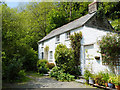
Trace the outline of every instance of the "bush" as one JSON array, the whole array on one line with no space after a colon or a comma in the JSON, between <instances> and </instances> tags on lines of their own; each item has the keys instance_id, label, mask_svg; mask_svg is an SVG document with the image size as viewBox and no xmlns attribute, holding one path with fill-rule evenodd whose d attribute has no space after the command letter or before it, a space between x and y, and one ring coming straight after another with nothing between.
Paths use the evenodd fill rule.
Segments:
<instances>
[{"instance_id":1,"label":"bush","mask_svg":"<svg viewBox=\"0 0 120 90\"><path fill-rule=\"evenodd\" d=\"M63 71L63 72L73 74L74 75L79 73L77 72L81 72L75 67L74 57L73 59L73 53L72 49L69 49L65 46L67 45L60 44L58 45L57 46L55 50L55 55L54 53L55 58L56 66L60 67Z\"/></svg>"},{"instance_id":2,"label":"bush","mask_svg":"<svg viewBox=\"0 0 120 90\"><path fill-rule=\"evenodd\" d=\"M20 70L18 74L20 78L22 78L26 76L25 70Z\"/></svg>"},{"instance_id":3,"label":"bush","mask_svg":"<svg viewBox=\"0 0 120 90\"><path fill-rule=\"evenodd\" d=\"M108 33L107 35L103 36L101 40L99 41L98 42L99 46L101 50L102 58L103 58L102 61L105 65L106 62L107 65L111 65L115 64L116 65L115 61L116 62L119 61L120 49L120 35L116 34L114 34Z\"/></svg>"},{"instance_id":4,"label":"bush","mask_svg":"<svg viewBox=\"0 0 120 90\"><path fill-rule=\"evenodd\" d=\"M57 80L57 76L61 73L63 73L63 71L59 68L61 67L54 66L56 67L52 68L52 71L50 73L50 77L55 77Z\"/></svg>"},{"instance_id":5,"label":"bush","mask_svg":"<svg viewBox=\"0 0 120 90\"><path fill-rule=\"evenodd\" d=\"M32 70L36 71L37 69L36 65L38 60L38 56L37 51L33 50L33 48L26 48L28 49L25 48L24 54L25 53L22 57L21 55L21 59L23 63L23 68L27 71L34 71ZM22 51L21 53L23 53Z\"/></svg>"},{"instance_id":6,"label":"bush","mask_svg":"<svg viewBox=\"0 0 120 90\"><path fill-rule=\"evenodd\" d=\"M55 65L54 63L47 63L47 67L50 69L51 69L56 66Z\"/></svg>"},{"instance_id":7,"label":"bush","mask_svg":"<svg viewBox=\"0 0 120 90\"><path fill-rule=\"evenodd\" d=\"M62 72L64 71L60 69L60 67L55 66L50 73L50 77L55 77L57 80L62 81L73 81L74 80L74 76L69 74L68 72L67 74Z\"/></svg>"},{"instance_id":8,"label":"bush","mask_svg":"<svg viewBox=\"0 0 120 90\"><path fill-rule=\"evenodd\" d=\"M86 80L89 80L89 78L91 75L90 71L86 69L84 72L84 76Z\"/></svg>"},{"instance_id":9,"label":"bush","mask_svg":"<svg viewBox=\"0 0 120 90\"><path fill-rule=\"evenodd\" d=\"M40 60L38 60L37 65L38 73L43 74L47 74L49 70L49 68L47 66L48 61L44 59Z\"/></svg>"},{"instance_id":10,"label":"bush","mask_svg":"<svg viewBox=\"0 0 120 90\"><path fill-rule=\"evenodd\" d=\"M13 61L12 59L11 62L10 61L8 66L6 66L3 60L3 77L2 75L3 79L4 79L10 82L14 81L20 78L21 76L20 71L21 73L22 66L22 62L18 59L17 61L14 57Z\"/></svg>"}]
</instances>

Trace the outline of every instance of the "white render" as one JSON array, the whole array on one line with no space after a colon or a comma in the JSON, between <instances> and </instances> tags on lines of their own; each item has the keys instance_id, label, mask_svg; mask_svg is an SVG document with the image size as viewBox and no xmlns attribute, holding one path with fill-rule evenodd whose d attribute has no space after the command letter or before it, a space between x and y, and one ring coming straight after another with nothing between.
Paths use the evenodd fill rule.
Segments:
<instances>
[{"instance_id":1,"label":"white render","mask_svg":"<svg viewBox=\"0 0 120 90\"><path fill-rule=\"evenodd\" d=\"M102 58L100 53L97 52L100 50L98 44L97 45L97 40L100 40L102 36L107 34L108 33L110 32L108 31L98 29L85 26L81 26L83 27L80 27L76 29L70 31L70 34L74 34L75 31L76 33L81 31L82 33L81 49L81 56L80 61L81 59L81 64L82 76L84 73L84 68L86 67L91 68L92 66L93 72L94 73L96 73L100 71L106 71L106 70L110 71L108 67L104 65L102 65ZM56 43L56 36L44 41L44 43L43 47L46 48L44 47L49 46L48 56L48 60L50 63L55 63L55 60L54 55L56 46L61 43L66 45L69 48L71 48L70 44L70 40L66 40L66 32L61 34L60 35L60 42L58 43ZM38 46L38 53L39 59L42 59L42 57L41 53L45 51L41 49L42 45L42 43L39 43ZM50 55L50 51L54 52L53 53L53 57L52 62L51 61L49 53ZM96 56L100 56L100 60L96 60L94 57ZM120 73L120 67L119 69L119 75ZM89 63L92 63L90 66ZM87 56L89 53L89 57ZM87 60L88 59L90 60Z\"/></svg>"}]
</instances>

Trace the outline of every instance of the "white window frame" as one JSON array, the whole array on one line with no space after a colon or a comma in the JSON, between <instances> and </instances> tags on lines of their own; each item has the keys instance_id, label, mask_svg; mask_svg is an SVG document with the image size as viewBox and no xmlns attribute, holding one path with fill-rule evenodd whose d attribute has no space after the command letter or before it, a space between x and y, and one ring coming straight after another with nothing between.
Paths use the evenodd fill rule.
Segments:
<instances>
[{"instance_id":1,"label":"white window frame","mask_svg":"<svg viewBox=\"0 0 120 90\"><path fill-rule=\"evenodd\" d=\"M56 43L60 42L60 35L57 35L56 38Z\"/></svg>"},{"instance_id":2,"label":"white window frame","mask_svg":"<svg viewBox=\"0 0 120 90\"><path fill-rule=\"evenodd\" d=\"M70 31L66 32L66 34L65 39L67 40L71 39L69 38L70 36Z\"/></svg>"}]
</instances>

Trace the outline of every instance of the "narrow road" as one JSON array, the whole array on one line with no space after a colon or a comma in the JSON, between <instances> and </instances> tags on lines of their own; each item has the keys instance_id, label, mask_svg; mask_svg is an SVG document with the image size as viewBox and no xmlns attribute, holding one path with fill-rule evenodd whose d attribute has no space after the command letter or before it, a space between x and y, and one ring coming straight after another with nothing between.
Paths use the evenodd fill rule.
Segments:
<instances>
[{"instance_id":1,"label":"narrow road","mask_svg":"<svg viewBox=\"0 0 120 90\"><path fill-rule=\"evenodd\" d=\"M49 76L36 77L28 76L34 80L32 80L27 82L21 83L16 83L12 84L8 83L3 84L3 88L29 88L27 89L31 88L35 89L40 88L94 88L94 87L87 85L79 83L74 81L68 82L64 82L58 81L49 77Z\"/></svg>"}]
</instances>

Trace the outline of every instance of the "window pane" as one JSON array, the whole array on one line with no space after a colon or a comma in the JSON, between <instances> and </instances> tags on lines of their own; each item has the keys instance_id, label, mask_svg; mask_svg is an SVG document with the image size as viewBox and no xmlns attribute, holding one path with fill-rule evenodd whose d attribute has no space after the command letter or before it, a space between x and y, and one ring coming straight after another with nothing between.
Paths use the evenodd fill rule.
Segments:
<instances>
[{"instance_id":1,"label":"window pane","mask_svg":"<svg viewBox=\"0 0 120 90\"><path fill-rule=\"evenodd\" d=\"M66 35L66 39L69 39L70 33L71 32L67 32Z\"/></svg>"},{"instance_id":2,"label":"window pane","mask_svg":"<svg viewBox=\"0 0 120 90\"><path fill-rule=\"evenodd\" d=\"M60 41L60 35L59 35L57 36L56 37L56 41Z\"/></svg>"}]
</instances>

